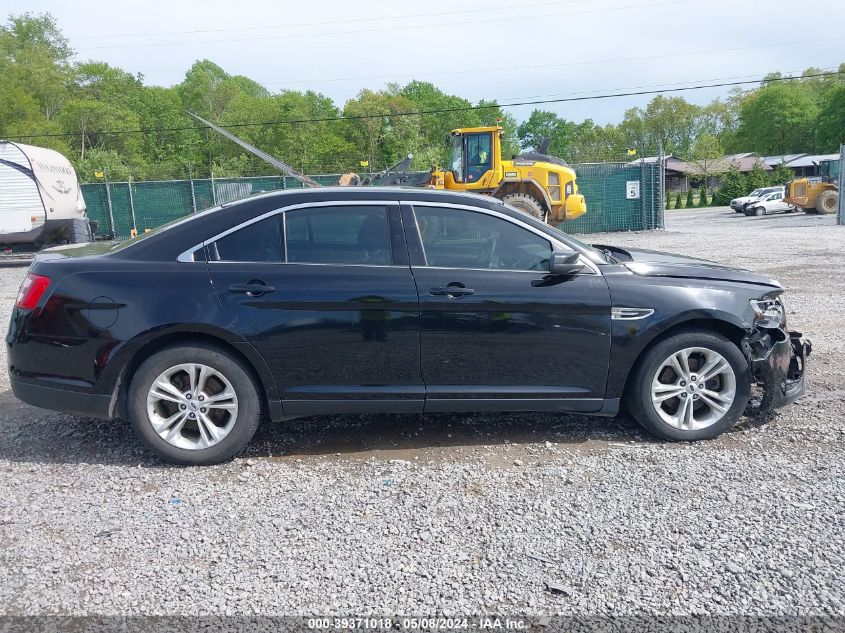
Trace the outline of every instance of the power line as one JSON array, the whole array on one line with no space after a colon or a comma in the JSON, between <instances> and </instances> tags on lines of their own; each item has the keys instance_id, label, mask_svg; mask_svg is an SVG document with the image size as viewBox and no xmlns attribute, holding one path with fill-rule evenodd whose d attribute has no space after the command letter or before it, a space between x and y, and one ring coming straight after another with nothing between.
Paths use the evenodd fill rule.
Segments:
<instances>
[{"instance_id":1,"label":"power line","mask_svg":"<svg viewBox=\"0 0 845 633\"><path fill-rule=\"evenodd\" d=\"M370 23L380 21L399 20L415 18L431 18L442 19L443 16L469 14L486 13L498 11L560 5L581 4L588 4L583 0L553 0L545 2L523 3L485 8L481 7L472 9L453 11L444 11L388 16L370 16L359 18L350 18L339 20L297 23L291 23L261 26L233 27L214 29L200 29L177 31L165 31L141 33L129 33L109 35L93 35L71 36L70 40L97 39L110 39L132 37L147 37L165 35L184 35L280 29L286 29L313 26L359 23L363 22Z\"/></svg>"},{"instance_id":2,"label":"power line","mask_svg":"<svg viewBox=\"0 0 845 633\"><path fill-rule=\"evenodd\" d=\"M694 2L694 0L663 0L658 2L592 9L588 9L547 13L543 14L477 19L469 21L456 21L445 23L406 25L378 28L316 33L301 33L282 36L270 36L193 41L161 42L143 42L99 45L79 48L79 50L88 50L161 46L197 45L223 43L252 42L256 41L285 39L312 38L319 37L383 32L437 28L441 29L447 26L474 25L506 21L537 20L535 19L565 15L573 15L599 13L621 10L684 4Z\"/></svg>"},{"instance_id":3,"label":"power line","mask_svg":"<svg viewBox=\"0 0 845 633\"><path fill-rule=\"evenodd\" d=\"M794 81L814 78L840 76L845 75L845 70L804 75L800 77L776 77L748 80L700 84L692 86L671 87L664 89L615 92L607 94L549 99L531 100L502 104L467 106L459 106L448 108L402 112L390 112L376 114L295 119L255 122L232 123L220 127L231 128L254 127L362 120L381 118L391 118L485 110L512 107L571 102L576 102L667 93L675 93L702 89L730 87L771 82ZM170 132L209 129L201 126L183 126L183 127L106 131L93 131L89 134L118 135L140 133ZM74 133L25 134L15 137L19 139L78 136Z\"/></svg>"},{"instance_id":4,"label":"power line","mask_svg":"<svg viewBox=\"0 0 845 633\"><path fill-rule=\"evenodd\" d=\"M652 84L633 86L628 87L623 90L638 90L652 88L666 88L706 82L716 82L755 78L760 76L760 72L747 74L687 81L668 83ZM605 92L602 90L589 90L585 91L572 91L531 95L519 97L512 97L502 98L501 101L506 102L514 100L542 98L550 98L565 95L592 95L598 93ZM838 72L838 66L818 69L821 72ZM786 75L796 75L804 71L800 70L784 71ZM508 105L504 103L499 106ZM800 79L799 75L796 79Z\"/></svg>"},{"instance_id":5,"label":"power line","mask_svg":"<svg viewBox=\"0 0 845 633\"><path fill-rule=\"evenodd\" d=\"M729 48L683 51L642 56L610 58L563 62L552 64L540 64L459 70L412 73L400 75L376 75L352 77L341 77L322 79L285 80L264 82L268 85L282 83L286 85L295 84L315 84L350 81L367 81L413 77L435 77L496 72L509 72L527 70L542 70L566 67L630 62L635 61L650 61L658 59L675 58L681 56L693 56L771 48L776 48L842 40L845 36L834 36L827 38L819 38L786 42L778 42Z\"/></svg>"}]
</instances>

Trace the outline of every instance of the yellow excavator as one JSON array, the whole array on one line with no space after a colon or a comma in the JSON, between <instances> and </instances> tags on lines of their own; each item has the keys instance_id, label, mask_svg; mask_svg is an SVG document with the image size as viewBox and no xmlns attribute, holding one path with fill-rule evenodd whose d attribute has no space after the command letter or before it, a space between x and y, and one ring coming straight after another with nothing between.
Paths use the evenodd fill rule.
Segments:
<instances>
[{"instance_id":1,"label":"yellow excavator","mask_svg":"<svg viewBox=\"0 0 845 633\"><path fill-rule=\"evenodd\" d=\"M409 155L399 163L377 174L363 179L355 173L344 174L337 183L343 186L374 185L395 185L418 186L472 192L490 195L542 221L554 223L578 218L586 212L585 197L578 192L575 172L562 159L547 155L548 140L544 141L536 151L520 154L509 160L503 160L501 154L502 127L498 126L453 129L446 140L450 150L448 170L437 167L428 172L407 172L413 155ZM228 131L188 111L191 117L214 130L275 167L310 187L321 186L317 182L295 170L289 165L249 144Z\"/></svg>"}]
</instances>

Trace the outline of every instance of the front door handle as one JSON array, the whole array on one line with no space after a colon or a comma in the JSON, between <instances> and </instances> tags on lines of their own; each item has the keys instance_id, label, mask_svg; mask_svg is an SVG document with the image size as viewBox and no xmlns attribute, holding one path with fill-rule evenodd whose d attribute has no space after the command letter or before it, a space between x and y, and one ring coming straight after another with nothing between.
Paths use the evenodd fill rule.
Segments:
<instances>
[{"instance_id":1,"label":"front door handle","mask_svg":"<svg viewBox=\"0 0 845 633\"><path fill-rule=\"evenodd\" d=\"M430 288L430 294L434 296L443 296L458 297L471 295L475 293L475 289L466 288L462 286L453 285L449 285L445 287L434 287Z\"/></svg>"},{"instance_id":2,"label":"front door handle","mask_svg":"<svg viewBox=\"0 0 845 633\"><path fill-rule=\"evenodd\" d=\"M229 292L234 293L241 293L246 294L251 297L255 297L274 292L275 288L259 282L252 282L244 284L231 284L228 288Z\"/></svg>"}]
</instances>

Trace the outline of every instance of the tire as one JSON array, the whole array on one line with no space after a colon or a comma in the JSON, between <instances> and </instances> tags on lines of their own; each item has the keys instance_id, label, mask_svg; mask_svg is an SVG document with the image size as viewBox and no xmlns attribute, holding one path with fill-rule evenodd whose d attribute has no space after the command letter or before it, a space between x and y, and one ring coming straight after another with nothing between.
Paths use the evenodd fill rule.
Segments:
<instances>
[{"instance_id":1,"label":"tire","mask_svg":"<svg viewBox=\"0 0 845 633\"><path fill-rule=\"evenodd\" d=\"M838 192L831 190L826 190L819 194L816 201L815 210L820 214L832 214L837 212L838 208Z\"/></svg>"},{"instance_id":2,"label":"tire","mask_svg":"<svg viewBox=\"0 0 845 633\"><path fill-rule=\"evenodd\" d=\"M755 207L751 210L753 215L757 217L765 215L765 209L761 207Z\"/></svg>"},{"instance_id":3,"label":"tire","mask_svg":"<svg viewBox=\"0 0 845 633\"><path fill-rule=\"evenodd\" d=\"M215 347L201 344L168 347L146 359L135 372L127 394L130 423L137 436L145 446L165 461L180 465L210 465L230 460L240 453L253 437L261 418L260 392L250 370L242 363ZM184 365L189 365L196 378L195 389L191 390L187 382L189 374ZM174 389L161 389L151 392L154 382L167 383ZM168 425L167 420L178 415L175 421ZM162 398L156 396L165 392L170 396ZM192 393L191 399L186 398L187 393ZM189 412L193 419L186 419ZM153 427L159 423L158 431Z\"/></svg>"},{"instance_id":4,"label":"tire","mask_svg":"<svg viewBox=\"0 0 845 633\"><path fill-rule=\"evenodd\" d=\"M626 404L633 417L652 434L664 440L677 441L692 441L714 438L733 427L746 408L750 396L751 374L747 361L738 347L720 334L704 330L689 330L674 335L656 344L645 353L632 372L626 393ZM704 390L698 389L698 383L683 381L668 362L684 353L688 354L688 366L692 371L690 377L701 378L693 373L709 363L720 357L728 366L720 373L704 381ZM684 415L689 405L684 403L692 403L692 422ZM653 393L663 399L658 405L653 401ZM717 402L724 411L711 407L709 402ZM669 422L673 418L681 424Z\"/></svg>"},{"instance_id":5,"label":"tire","mask_svg":"<svg viewBox=\"0 0 845 633\"><path fill-rule=\"evenodd\" d=\"M68 230L68 239L70 243L77 244L90 243L93 239L93 232L89 220L85 218L71 220Z\"/></svg>"},{"instance_id":6,"label":"tire","mask_svg":"<svg viewBox=\"0 0 845 633\"><path fill-rule=\"evenodd\" d=\"M543 204L537 199L529 194L519 193L512 193L504 196L501 201L541 221L545 221L546 217L546 211Z\"/></svg>"}]
</instances>

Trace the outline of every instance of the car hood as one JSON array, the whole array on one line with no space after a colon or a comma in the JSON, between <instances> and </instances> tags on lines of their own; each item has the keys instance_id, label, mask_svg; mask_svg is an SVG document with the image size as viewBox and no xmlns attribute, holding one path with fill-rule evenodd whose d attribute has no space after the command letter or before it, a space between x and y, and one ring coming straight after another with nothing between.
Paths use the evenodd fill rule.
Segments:
<instances>
[{"instance_id":1,"label":"car hood","mask_svg":"<svg viewBox=\"0 0 845 633\"><path fill-rule=\"evenodd\" d=\"M769 277L743 269L727 266L701 259L651 250L595 245L596 248L609 250L614 257L635 274L645 276L716 280L769 286L781 289L780 283Z\"/></svg>"}]
</instances>

